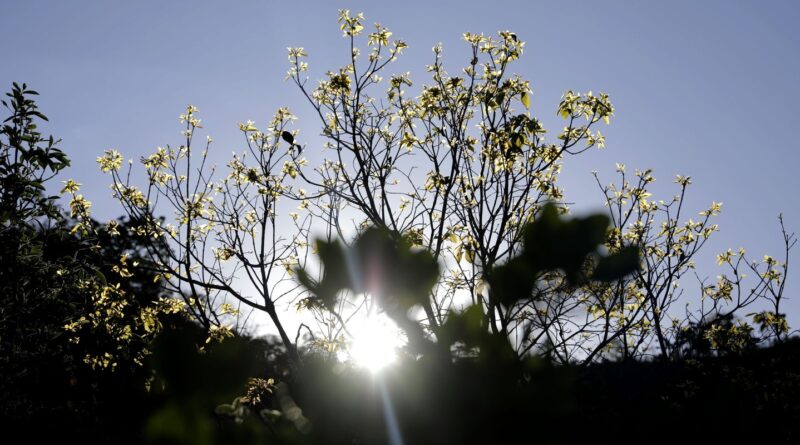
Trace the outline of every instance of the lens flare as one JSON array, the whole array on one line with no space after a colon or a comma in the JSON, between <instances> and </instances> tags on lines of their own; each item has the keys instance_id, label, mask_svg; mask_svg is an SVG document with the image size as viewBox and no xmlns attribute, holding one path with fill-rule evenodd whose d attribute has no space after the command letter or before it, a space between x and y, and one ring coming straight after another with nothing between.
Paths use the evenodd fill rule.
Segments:
<instances>
[{"instance_id":1,"label":"lens flare","mask_svg":"<svg viewBox=\"0 0 800 445\"><path fill-rule=\"evenodd\" d=\"M348 348L346 357L353 363L374 373L379 371L397 360L397 351L405 342L404 336L397 326L384 314L374 314L365 316L357 321L353 320L353 324L348 328L352 337Z\"/></svg>"}]
</instances>

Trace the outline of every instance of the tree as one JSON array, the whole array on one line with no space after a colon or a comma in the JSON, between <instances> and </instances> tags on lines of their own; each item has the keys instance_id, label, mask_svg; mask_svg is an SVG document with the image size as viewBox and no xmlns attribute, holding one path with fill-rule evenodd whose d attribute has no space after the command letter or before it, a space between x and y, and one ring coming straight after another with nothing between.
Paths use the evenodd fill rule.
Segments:
<instances>
[{"instance_id":1,"label":"tree","mask_svg":"<svg viewBox=\"0 0 800 445\"><path fill-rule=\"evenodd\" d=\"M180 310L153 280L153 274L146 269L147 259L143 258L141 241L130 231L131 222L123 220L101 224L88 217L89 202L78 194L78 184L71 180L66 181L63 192L72 194L69 216L58 205L56 196L47 196L47 188L55 176L70 164L54 136L44 137L37 127L47 119L39 110L34 99L37 92L15 83L2 104L11 112L0 130L0 210L0 359L1 389L0 420L28 431L36 437L42 433L40 421L55 429L66 428L81 435L98 432L97 420L107 418L108 408L142 390L148 372L140 365L148 352L148 344L163 325L181 324Z\"/></svg>"},{"instance_id":2,"label":"tree","mask_svg":"<svg viewBox=\"0 0 800 445\"><path fill-rule=\"evenodd\" d=\"M293 114L281 107L262 130L250 121L239 125L246 146L231 159L222 177L208 164L211 137L199 149L194 137L202 125L192 105L180 116L185 140L142 158L143 177L114 149L97 158L101 169L110 175L126 216L103 225L93 220L76 181L66 180L62 192L70 197L68 217L45 194L44 184L69 163L54 141L36 132L40 115L25 85L12 88L9 117L0 134L0 178L2 182L0 360L5 415L49 414L26 389L112 387L94 413L113 406L109 431L141 431L151 441L332 443L383 442L399 430L409 443L496 442L518 438L521 425L541 442L601 441L622 431L637 439L658 430L667 438L685 438L677 424L703 429L702 439L793 438L798 412L797 349L782 308L789 255L796 238L781 225L785 250L781 261L769 256L755 263L740 250L723 252L716 261L731 271L710 285L701 280L695 293L678 286L693 269L695 257L716 229L717 203L688 218L685 197L692 180L677 176L677 196L664 201L651 199L652 170L636 171L632 177L618 164L619 183L606 185L596 176L608 212L571 218L556 179L566 159L605 143L597 127L615 114L608 95L565 93L557 109L566 126L551 143L531 110L531 86L510 70L525 46L516 34L505 31L496 38L464 34L472 57L456 77L444 70L441 47L435 47L430 83L415 90L410 75L392 76L383 90L381 75L406 47L379 24L366 38L369 55L362 59L357 43L364 37L363 16L342 11L338 19L349 45L348 62L311 89L303 77L308 68L303 48L290 49L290 77L309 101L321 125L329 159L312 169L303 154L313 149L292 126ZM339 362L339 352L350 347L352 325L360 316L390 316L408 339L395 366L377 377ZM245 338L247 311L265 312L279 333L281 345ZM313 315L318 324L287 332L284 308L289 302ZM129 392L115 393L110 382L149 389L144 405ZM72 417L55 416L68 429ZM127 417L131 405L145 408Z\"/></svg>"},{"instance_id":3,"label":"tree","mask_svg":"<svg viewBox=\"0 0 800 445\"><path fill-rule=\"evenodd\" d=\"M194 130L201 128L196 109L190 105L180 119L185 125L185 143L176 149L159 147L153 155L142 159L149 180L143 190L131 183L131 174L121 174L122 155L111 149L98 159L102 170L111 174L114 182L114 196L122 203L125 213L140 223L136 230L150 241L148 251L158 277L165 286L183 297L188 311L216 338L233 335L232 328L241 307L262 311L269 315L290 355L297 361L296 349L279 316L276 303L292 293L297 286L289 281L291 268L300 260L304 246L303 235L308 229L308 219L291 221L297 231L288 238L278 232L278 199L285 191L284 181L296 174L284 160L297 156L292 145L288 150L280 149L281 137L294 117L285 109L278 110L270 124L271 131L261 133L249 122L239 127L246 136L247 150L230 161L228 175L215 183L214 168L207 165L206 160L212 140L208 137L205 148L199 155L193 145ZM168 222L156 215L172 213L173 218ZM171 249L158 252L157 246L167 243ZM241 275L247 280L236 280Z\"/></svg>"},{"instance_id":4,"label":"tree","mask_svg":"<svg viewBox=\"0 0 800 445\"><path fill-rule=\"evenodd\" d=\"M482 304L490 330L513 338L518 355L536 351L563 362L580 361L587 363L608 356L614 342L623 358L675 354L676 337L687 325L672 308L684 292L676 286L684 273L693 268L693 258L717 227L711 221L722 205L714 203L695 220L679 221L685 216L684 197L691 179L678 176L679 194L668 202L652 200L646 186L654 180L651 170L637 171L634 185L630 184L623 165L618 165L622 184L601 187L611 223L604 248L630 259L633 245L642 250L642 268L634 276L609 283L577 283L561 272L545 274L509 306L496 292L503 280L492 279L494 269L514 262L524 243L525 223L535 220L545 202L556 201L562 212L568 211L555 181L565 158L604 145L605 139L595 124L609 122L615 111L606 94L565 92L556 112L567 124L554 143L546 140L544 128L530 112L530 83L511 73L511 64L522 55L524 44L513 32L500 32L497 39L468 33L463 36L471 49L471 61L455 75L449 75L442 63L442 47L433 47L434 61L427 69L432 78L412 100L405 91L413 85L409 74L391 76L385 91L379 90L383 73L407 45L401 41L390 42L391 32L378 24L366 37L369 54L362 61L358 41L364 32L364 17L340 10L339 22L350 49L347 65L326 74L313 90L308 87L306 53L302 48L289 48L289 76L309 101L320 120L330 158L311 173L298 164L293 167L307 183L318 188L311 206L329 231L344 237L344 215L377 227L389 228L430 252L443 267L443 276L423 306L427 328L434 332L452 310L468 304ZM747 295L742 295L726 309L730 315L760 300L777 309L754 317L756 322L785 329L779 310L788 256L782 265L771 258L765 263L766 271L755 271L762 281ZM712 312L730 301L715 294ZM783 230L787 255L795 241ZM706 318L709 309L702 304L693 317Z\"/></svg>"},{"instance_id":5,"label":"tree","mask_svg":"<svg viewBox=\"0 0 800 445\"><path fill-rule=\"evenodd\" d=\"M8 400L3 406L3 414L32 412L41 409L41 399L30 394L29 390L34 384L47 381L49 368L41 365L56 357L60 360L66 355L65 344L49 341L60 336L65 314L74 313L79 303L70 292L81 275L81 263L52 254L52 239L64 234L54 197L45 196L45 183L59 171L68 166L69 162L53 137L45 138L38 130L38 123L47 119L38 109L32 97L39 93L28 89L27 85L14 83L3 104L10 113L0 129L0 181L2 192L0 199L0 306L0 368L3 376L2 389ZM64 278L53 284L52 276L60 275Z\"/></svg>"},{"instance_id":6,"label":"tree","mask_svg":"<svg viewBox=\"0 0 800 445\"><path fill-rule=\"evenodd\" d=\"M472 51L469 63L454 76L443 67L441 46L435 46L430 83L419 88L415 99L408 96L413 84L409 74L393 75L385 83L382 76L407 45L380 24L367 34L362 14L339 13L339 25L348 43L347 64L330 72L313 89L308 86L306 52L301 48L289 48L289 77L309 101L321 125L328 157L312 169L302 154L309 149L290 125L295 116L282 107L263 130L250 121L239 125L247 146L228 163L228 174L218 180L207 160L211 137L200 152L192 145L196 130L202 128L194 106L181 115L186 140L177 148L165 147L142 159L148 181L137 188L130 170L122 172L123 155L111 149L98 159L102 170L111 174L115 196L153 246L167 244L170 249L160 253L152 246L147 252L163 285L182 296L192 316L217 337L232 335L240 307L267 313L297 366L300 329L292 339L286 330L278 304L288 299L312 313L318 323L316 331L307 328L311 346L333 352L349 343L348 321L386 307L364 287L343 291L349 298L318 293L328 276L345 283L347 277L306 264L311 251L352 263L354 259L335 254L334 239L348 240L374 227L429 253L442 274L426 297L403 307L417 311L421 339L433 337L447 320L467 307L480 307L488 330L510 340L518 359L534 353L562 363L590 363L607 359L673 358L681 354L683 333L699 320L710 321L711 331L751 337L752 331L744 320L722 322L759 302L767 302L773 309L748 315L763 328L757 341L782 340L789 330L780 311L787 261L766 260L754 290L731 300L732 279L722 279L717 286L702 285L702 292L685 296L680 279L694 267L693 258L717 228L712 222L721 205L714 203L695 220L687 217L683 199L691 179L677 176L679 192L672 200L651 200L647 187L654 179L651 170L637 171L632 181L619 164L620 185L600 186L609 214L573 220L560 229L555 214L569 212L556 181L564 160L606 143L597 126L615 114L607 94L565 92L556 110L566 125L552 142L531 110L530 83L511 71L513 62L523 54L524 44L515 33L503 31L495 38L467 33L463 36ZM526 235L540 218L552 223L536 230L557 230L559 243L568 243L575 255L560 257L561 244ZM679 315L676 304L687 296L687 314ZM628 277L609 272L616 269L639 270ZM784 230L787 256L795 239ZM298 211L289 212L282 202L298 202ZM359 42L365 37L367 55L362 57ZM708 317L712 312L724 315L715 322ZM310 246L312 234L320 239ZM298 272L302 288L293 277Z\"/></svg>"}]
</instances>

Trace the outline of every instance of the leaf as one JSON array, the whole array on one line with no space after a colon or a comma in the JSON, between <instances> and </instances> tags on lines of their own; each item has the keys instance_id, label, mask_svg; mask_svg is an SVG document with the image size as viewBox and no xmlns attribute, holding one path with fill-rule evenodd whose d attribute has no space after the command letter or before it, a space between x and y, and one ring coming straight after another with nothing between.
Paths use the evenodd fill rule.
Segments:
<instances>
[{"instance_id":1,"label":"leaf","mask_svg":"<svg viewBox=\"0 0 800 445\"><path fill-rule=\"evenodd\" d=\"M481 304L474 304L460 312L454 311L449 314L444 324L438 329L436 334L441 344L448 346L461 342L465 346L478 352L478 360L490 365L495 369L501 368L507 365L516 363L516 355L507 337L502 334L490 332L487 325L487 317Z\"/></svg>"},{"instance_id":2,"label":"leaf","mask_svg":"<svg viewBox=\"0 0 800 445\"><path fill-rule=\"evenodd\" d=\"M332 310L336 307L336 299L338 292L342 289L354 287L350 279L350 273L345 251L339 242L335 241L329 242L322 240L317 240L317 249L319 256L324 268L322 279L317 283L310 279L303 269L298 270L298 280L321 300L326 307Z\"/></svg>"},{"instance_id":3,"label":"leaf","mask_svg":"<svg viewBox=\"0 0 800 445\"><path fill-rule=\"evenodd\" d=\"M592 277L595 280L609 282L619 279L630 273L634 272L640 267L639 260L639 248L635 246L626 246L618 252L603 258L599 261Z\"/></svg>"},{"instance_id":4,"label":"leaf","mask_svg":"<svg viewBox=\"0 0 800 445\"><path fill-rule=\"evenodd\" d=\"M355 243L353 249L358 260L358 269L354 275L363 281L362 288L376 295L380 295L384 309L391 312L398 309L405 311L417 304L424 304L428 301L429 293L439 276L439 265L429 252L422 250L412 250L412 245L401 236L389 231L372 227L364 232Z\"/></svg>"},{"instance_id":5,"label":"leaf","mask_svg":"<svg viewBox=\"0 0 800 445\"><path fill-rule=\"evenodd\" d=\"M399 234L383 229L372 227L363 232L354 242L352 247L344 246L337 241L317 240L317 250L324 269L322 278L318 283L311 279L301 267L296 270L299 282L322 301L328 309L334 310L336 306L336 294L343 289L349 289L357 293L367 292L372 295L390 316L405 317L406 312L413 306L428 303L429 295L439 276L439 264L428 251L412 249L411 243Z\"/></svg>"},{"instance_id":6,"label":"leaf","mask_svg":"<svg viewBox=\"0 0 800 445\"><path fill-rule=\"evenodd\" d=\"M522 148L525 142L525 140L524 136L518 133L514 133L511 138L513 146L512 151L520 153L522 152Z\"/></svg>"},{"instance_id":7,"label":"leaf","mask_svg":"<svg viewBox=\"0 0 800 445\"><path fill-rule=\"evenodd\" d=\"M530 297L534 289L537 277L539 272L525 257L522 256L513 258L501 266L494 268L488 278L490 289L490 296L496 302L502 304L507 307L513 306L516 302Z\"/></svg>"},{"instance_id":8,"label":"leaf","mask_svg":"<svg viewBox=\"0 0 800 445\"><path fill-rule=\"evenodd\" d=\"M521 99L520 97L522 104L527 108L525 109L530 109L530 97L528 93L529 92L524 92L523 94L522 92Z\"/></svg>"},{"instance_id":9,"label":"leaf","mask_svg":"<svg viewBox=\"0 0 800 445\"><path fill-rule=\"evenodd\" d=\"M282 416L282 412L277 410L266 409L262 409L259 413L262 418L268 421L273 421L278 419Z\"/></svg>"},{"instance_id":10,"label":"leaf","mask_svg":"<svg viewBox=\"0 0 800 445\"><path fill-rule=\"evenodd\" d=\"M587 279L585 266L587 257L598 254L598 247L602 245L607 233L609 221L606 216L598 214L585 217L561 220L557 207L548 203L538 214L534 222L523 227L523 249L520 255L493 269L488 276L490 287L490 296L494 302L509 307L524 299L535 298L536 281L543 271L561 270L570 283L581 283ZM638 248L628 247L618 253L601 259L593 275L594 279L605 281L617 279L638 268Z\"/></svg>"},{"instance_id":11,"label":"leaf","mask_svg":"<svg viewBox=\"0 0 800 445\"><path fill-rule=\"evenodd\" d=\"M216 407L214 411L216 414L225 415L234 415L235 411L235 407L231 404L221 404Z\"/></svg>"},{"instance_id":12,"label":"leaf","mask_svg":"<svg viewBox=\"0 0 800 445\"><path fill-rule=\"evenodd\" d=\"M95 276L100 280L101 284L105 285L107 284L107 280L105 276L100 270L96 268L91 269Z\"/></svg>"},{"instance_id":13,"label":"leaf","mask_svg":"<svg viewBox=\"0 0 800 445\"><path fill-rule=\"evenodd\" d=\"M603 242L609 222L607 217L600 215L595 215L563 221L558 217L558 211L554 205L548 204L541 211L534 222L523 229L523 237L524 255L530 263L537 271L562 269L566 274L568 279L573 282L580 279L582 275L582 266L587 255L596 252L597 247Z\"/></svg>"},{"instance_id":14,"label":"leaf","mask_svg":"<svg viewBox=\"0 0 800 445\"><path fill-rule=\"evenodd\" d=\"M293 145L294 143L294 137L291 133L287 131L283 131L281 134L282 139L288 143Z\"/></svg>"},{"instance_id":15,"label":"leaf","mask_svg":"<svg viewBox=\"0 0 800 445\"><path fill-rule=\"evenodd\" d=\"M465 248L464 251L465 258L468 263L473 264L474 262L475 256L474 251L470 248Z\"/></svg>"}]
</instances>

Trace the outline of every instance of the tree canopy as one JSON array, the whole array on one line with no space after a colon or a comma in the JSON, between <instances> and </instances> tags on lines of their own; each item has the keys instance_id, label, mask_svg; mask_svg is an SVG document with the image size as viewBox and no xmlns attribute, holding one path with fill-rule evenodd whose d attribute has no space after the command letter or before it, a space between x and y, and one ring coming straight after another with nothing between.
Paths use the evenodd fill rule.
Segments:
<instances>
[{"instance_id":1,"label":"tree canopy","mask_svg":"<svg viewBox=\"0 0 800 445\"><path fill-rule=\"evenodd\" d=\"M674 196L658 200L647 190L655 179L651 169L629 171L618 163L615 182L606 185L595 172L603 213L572 216L557 179L572 157L605 147L605 137L597 127L610 124L616 112L608 94L567 90L554 109L565 125L552 138L533 112L531 83L513 70L526 45L517 34L505 30L494 36L463 34L470 56L458 71L445 69L442 46L435 46L425 80L388 72L407 46L379 23L367 31L363 15L341 10L337 19L348 48L342 64L310 82L309 54L302 48L288 48L288 79L308 101L322 144L294 128L295 114L281 106L263 127L251 121L238 124L244 141L223 169L210 164L213 138L204 135L198 109L190 104L179 117L183 137L134 162L111 148L96 158L100 169L108 175L124 216L106 224L95 221L75 179L63 181L70 210L63 212L44 184L70 165L57 140L38 133L36 120L45 120L26 85L14 85L5 105L11 112L0 133L2 326L3 368L16 398L4 405L4 413L41 412L26 389L52 377L30 374L30 369L53 370L62 392L78 386L91 396L70 394L94 417L103 406L125 407L124 396L140 414L126 425L137 432L126 441L194 443L279 441L289 443L449 443L506 441L524 434L548 444L610 438L602 429L630 416L629 440L683 422L705 439L756 437L763 429L717 427L715 422L742 415L782 440L796 438L796 430L785 423L799 418L796 342L782 308L790 252L797 238L780 223L784 252L754 262L742 249L719 253L717 263L730 271L712 284L691 278L697 256L715 230L721 203L689 209L690 177L676 176ZM371 375L356 357L364 336L380 337L378 324L389 325L402 346L376 344L367 356L389 349L394 365ZM253 313L265 314L277 338L257 340L246 330ZM287 327L294 311L303 317L296 332ZM533 419L544 427L522 432ZM117 381L126 381L125 391L113 389Z\"/></svg>"}]
</instances>

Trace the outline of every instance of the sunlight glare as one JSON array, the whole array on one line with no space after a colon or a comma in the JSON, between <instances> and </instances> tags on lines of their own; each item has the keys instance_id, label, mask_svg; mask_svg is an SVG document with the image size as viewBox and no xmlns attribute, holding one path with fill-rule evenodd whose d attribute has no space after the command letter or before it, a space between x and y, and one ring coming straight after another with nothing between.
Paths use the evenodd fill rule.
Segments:
<instances>
[{"instance_id":1,"label":"sunlight glare","mask_svg":"<svg viewBox=\"0 0 800 445\"><path fill-rule=\"evenodd\" d=\"M379 371L397 359L397 351L405 342L403 334L396 325L384 313L366 316L355 322L350 332L353 336L348 349L350 359L353 363L374 373Z\"/></svg>"}]
</instances>

